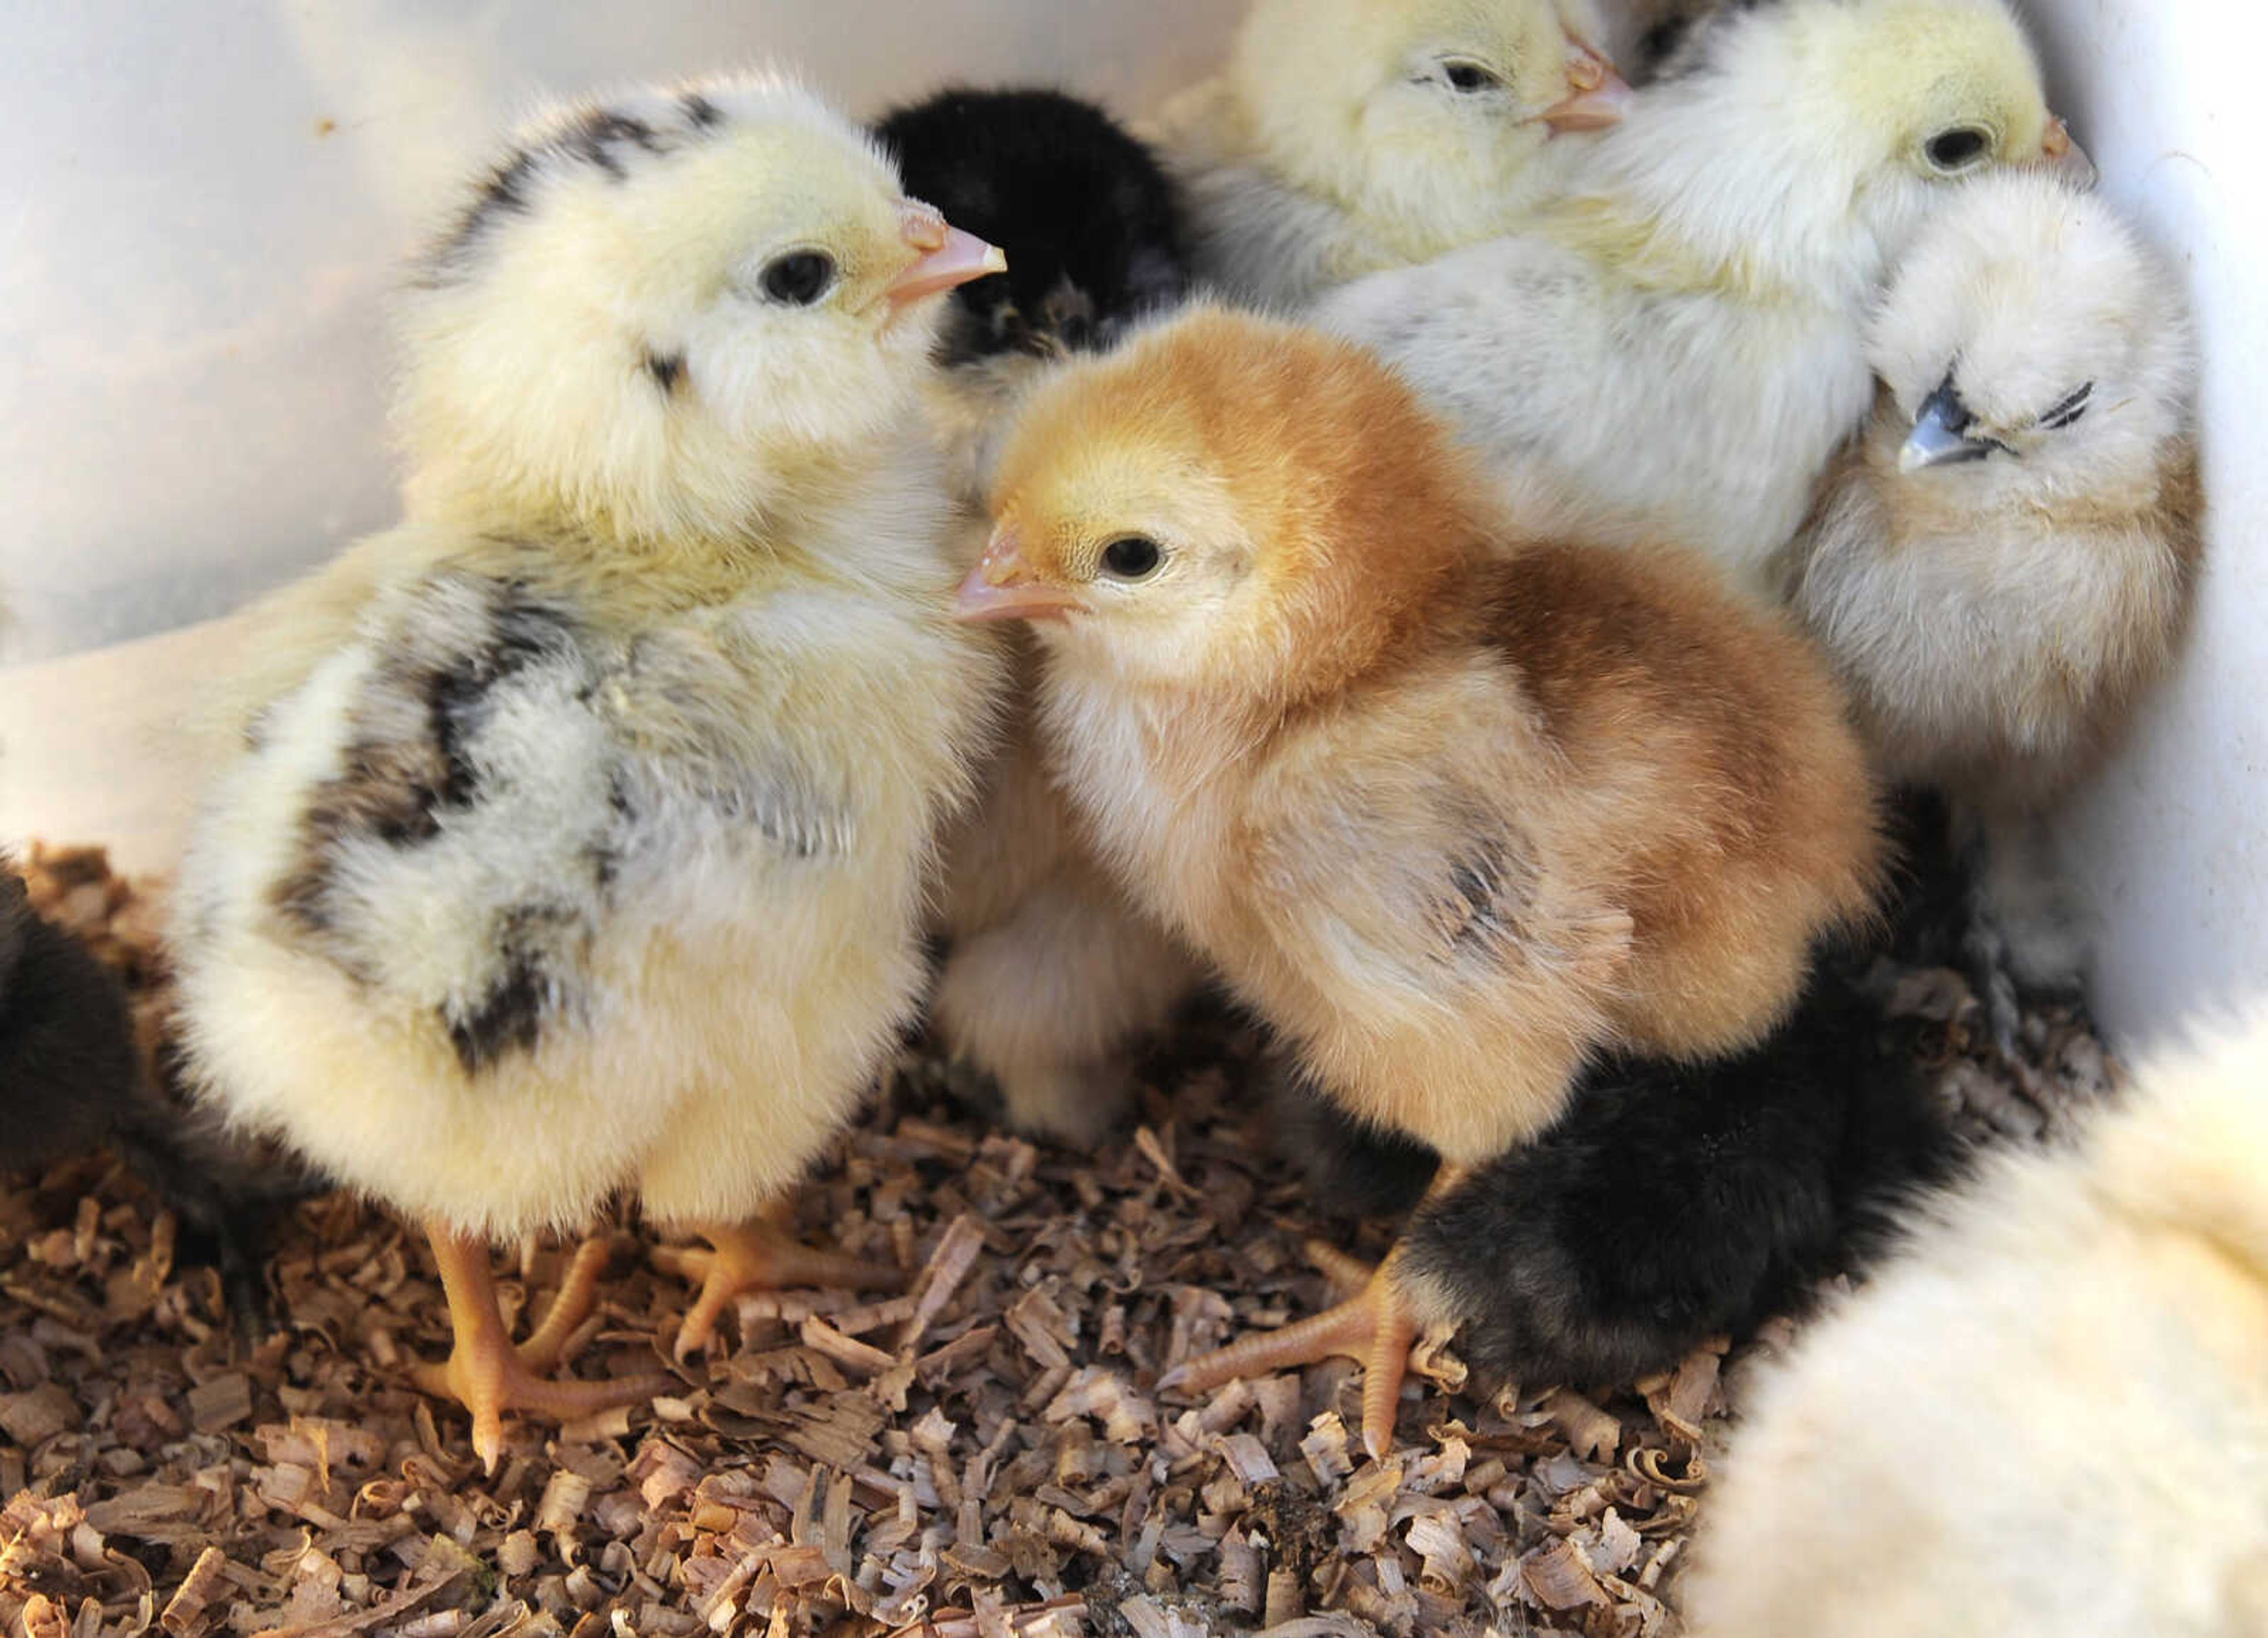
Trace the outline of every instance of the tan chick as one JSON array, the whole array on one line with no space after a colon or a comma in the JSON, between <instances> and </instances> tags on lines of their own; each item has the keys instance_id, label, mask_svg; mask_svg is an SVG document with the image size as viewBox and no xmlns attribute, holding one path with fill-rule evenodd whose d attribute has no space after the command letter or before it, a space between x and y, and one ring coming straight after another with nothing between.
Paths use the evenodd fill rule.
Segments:
<instances>
[{"instance_id":1,"label":"tan chick","mask_svg":"<svg viewBox=\"0 0 2268 1638\"><path fill-rule=\"evenodd\" d=\"M960 594L969 617L1034 619L1046 653L1039 720L1050 766L1123 888L1207 959L1296 1055L1304 1076L1361 1121L1425 1142L1445 1158L1445 1181L1528 1138L1554 1119L1586 1055L1605 1046L1693 1057L1753 1043L1789 1009L1816 936L1867 912L1879 863L1872 787L1832 682L1791 628L1732 599L1701 563L1513 539L1445 428L1382 365L1354 346L1273 322L1204 309L1068 371L1035 394L1002 458L991 546ZM1371 1357L1370 1437L1384 1441L1413 1315L1389 1278L1344 1314L1308 1324L1271 1352L1230 1351L1183 1373L1192 1385L1348 1348Z\"/></svg>"},{"instance_id":2,"label":"tan chick","mask_svg":"<svg viewBox=\"0 0 2268 1638\"><path fill-rule=\"evenodd\" d=\"M1576 144L1554 139L1557 133L1596 129L1616 120L1628 91L1598 48L1601 29L1590 0L1256 0L1237 33L1224 72L1170 100L1157 119L1160 151L1185 194L1195 274L1233 300L1293 310L1333 286L1374 270L1416 263L1505 231L1551 188Z\"/></svg>"},{"instance_id":3,"label":"tan chick","mask_svg":"<svg viewBox=\"0 0 2268 1638\"><path fill-rule=\"evenodd\" d=\"M206 800L184 868L175 945L195 1077L237 1123L279 1135L340 1179L425 1225L449 1296L457 1347L422 1379L471 1407L475 1449L493 1467L506 1408L565 1415L650 1392L654 1384L544 1379L593 1296L587 1254L523 1352L501 1327L486 1248L539 1231L582 1229L617 1194L716 1246L678 1348L698 1347L735 1292L755 1283L893 1276L799 1247L762 1222L866 1090L917 1000L924 885L942 822L968 796L997 677L992 654L950 619L949 497L919 414L939 292L1000 266L998 254L902 195L895 171L865 136L793 83L765 77L638 94L558 113L512 146L419 267L401 311L407 520L269 606L257 627L240 746Z\"/></svg>"},{"instance_id":4,"label":"tan chick","mask_svg":"<svg viewBox=\"0 0 2268 1638\"><path fill-rule=\"evenodd\" d=\"M2097 1116L2075 1148L1997 1157L1970 1185L1918 1215L1908 1246L1754 1385L1703 1509L1695 1560L1680 1592L1694 1638L2230 1638L2268 1632L2268 1016L2256 1007L2246 1027L2146 1063L2123 1102Z\"/></svg>"},{"instance_id":5,"label":"tan chick","mask_svg":"<svg viewBox=\"0 0 2268 1638\"><path fill-rule=\"evenodd\" d=\"M2114 735L2138 694L2169 672L2186 624L2202 557L2202 501L2192 420L2196 349L2179 280L2100 197L2043 175L2008 174L1972 182L1923 231L1901 265L1868 332L1868 358L1881 385L1872 422L1840 460L1786 565L1790 604L1843 676L1884 774L1943 790L1983 860L1976 940L2004 951L2017 980L2032 986L2076 986L2084 957L2073 913L2059 903L2038 821Z\"/></svg>"}]
</instances>

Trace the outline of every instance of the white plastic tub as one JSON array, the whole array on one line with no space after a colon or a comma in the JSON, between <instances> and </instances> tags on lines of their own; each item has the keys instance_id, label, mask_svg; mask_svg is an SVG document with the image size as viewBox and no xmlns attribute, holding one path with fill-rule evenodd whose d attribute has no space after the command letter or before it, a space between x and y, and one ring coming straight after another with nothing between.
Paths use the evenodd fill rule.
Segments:
<instances>
[{"instance_id":1,"label":"white plastic tub","mask_svg":"<svg viewBox=\"0 0 2268 1638\"><path fill-rule=\"evenodd\" d=\"M391 517L383 438L383 296L424 214L536 94L777 58L796 63L859 113L953 77L1056 79L1138 113L1213 62L1239 8L1233 0L662 0L634 8L576 0L320 0L151 6L136 0L22 0L0 10L0 586L17 613L0 650L0 834L107 841L129 868L163 868L185 817L190 772L166 754L167 716L237 639L225 628L194 628ZM2187 261L2206 342L2205 412L2213 555L2186 672L2145 708L2130 745L2072 813L2067 840L2102 919L2100 1009L2121 1036L2162 1030L2194 1009L2268 988L2268 598L2253 540L2268 518L2268 480L2252 454L2268 413L2268 176L2256 158L2267 19L2215 0L2034 0L2058 102L2102 165L2106 187Z\"/></svg>"}]
</instances>

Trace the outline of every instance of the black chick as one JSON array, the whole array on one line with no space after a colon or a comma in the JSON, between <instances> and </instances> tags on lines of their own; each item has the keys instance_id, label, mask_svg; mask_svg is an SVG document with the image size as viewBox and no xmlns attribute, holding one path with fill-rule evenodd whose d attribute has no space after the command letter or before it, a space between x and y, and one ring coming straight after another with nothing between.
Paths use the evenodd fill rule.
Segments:
<instances>
[{"instance_id":1,"label":"black chick","mask_svg":"<svg viewBox=\"0 0 2268 1638\"><path fill-rule=\"evenodd\" d=\"M963 285L953 294L953 315L941 331L946 363L955 365L1010 351L1041 355L1108 349L1130 322L1179 302L1189 281L1179 205L1173 186L1150 151L1091 103L1050 90L951 88L886 114L875 132L899 159L905 192L939 209L953 224L1004 249L1009 270Z\"/></svg>"},{"instance_id":2,"label":"black chick","mask_svg":"<svg viewBox=\"0 0 2268 1638\"><path fill-rule=\"evenodd\" d=\"M107 1145L158 1191L187 1230L186 1248L203 1241L220 1273L231 1311L248 1331L260 1329L265 1317L260 1250L274 1218L292 1201L320 1191L323 1183L302 1167L252 1153L223 1133L210 1117L183 1109L157 1089L143 1068L123 988L77 939L34 913L20 874L0 863L0 1181L35 1176L59 1161Z\"/></svg>"},{"instance_id":3,"label":"black chick","mask_svg":"<svg viewBox=\"0 0 2268 1638\"><path fill-rule=\"evenodd\" d=\"M1958 1165L1957 1144L1931 1108L1906 1025L1884 1026L1848 960L1823 963L1793 1017L1756 1048L1705 1064L1620 1059L1590 1069L1563 1117L1543 1134L1425 1201L1404 1232L1402 1277L1421 1313L1463 1326L1462 1354L1484 1381L1623 1384L1672 1366L1710 1335L1742 1333L1800 1299L1808 1285L1867 1257L1887 1231L1889 1210L1914 1190L1944 1181ZM1382 1144L1314 1098L1293 1089L1278 1105L1314 1104L1295 1119L1312 1181L1372 1211L1410 1205L1432 1179L1434 1157L1400 1141Z\"/></svg>"}]
</instances>

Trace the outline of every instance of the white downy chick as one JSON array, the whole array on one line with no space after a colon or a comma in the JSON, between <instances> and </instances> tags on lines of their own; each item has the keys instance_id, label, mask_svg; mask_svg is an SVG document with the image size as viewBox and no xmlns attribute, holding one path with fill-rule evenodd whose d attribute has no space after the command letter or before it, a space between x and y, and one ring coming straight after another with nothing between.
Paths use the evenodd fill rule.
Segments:
<instances>
[{"instance_id":1,"label":"white downy chick","mask_svg":"<svg viewBox=\"0 0 2268 1638\"><path fill-rule=\"evenodd\" d=\"M2098 1115L2075 1150L1999 1156L1970 1184L1918 1214L1909 1245L1755 1385L1709 1495L1682 1598L1692 1638L2226 1638L2268 1631L2268 1016L2256 1009L2246 1029L2146 1065L2124 1103Z\"/></svg>"},{"instance_id":2,"label":"white downy chick","mask_svg":"<svg viewBox=\"0 0 2268 1638\"><path fill-rule=\"evenodd\" d=\"M1837 666L1885 775L1943 790L1974 875L1968 952L2005 1043L2013 1043L2021 989L2077 989L2088 955L2082 917L2058 881L2043 816L2115 734L2139 694L2170 671L2184 631L2201 563L2203 501L2192 422L2196 344L2178 277L2102 199L2037 175L2008 174L1972 183L1916 239L1871 326L1867 356L1882 385L1867 430L1839 459L1786 566L1790 603Z\"/></svg>"},{"instance_id":3,"label":"white downy chick","mask_svg":"<svg viewBox=\"0 0 2268 1638\"><path fill-rule=\"evenodd\" d=\"M184 869L175 939L188 1047L206 1096L427 1227L450 1295L457 1350L423 1380L472 1407L475 1447L493 1467L506 1407L571 1415L652 1385L543 1380L592 1295L586 1256L528 1347L515 1353L497 1321L487 1244L584 1225L617 1193L718 1246L679 1349L699 1344L736 1290L806 1274L839 1283L869 1270L798 1248L760 1223L865 1091L917 1002L924 890L941 825L969 795L998 662L951 621L950 498L920 413L940 292L1001 266L999 254L909 199L873 140L797 84L764 77L639 94L558 113L515 143L420 265L402 310L407 520L268 606L238 751L205 803Z\"/></svg>"},{"instance_id":4,"label":"white downy chick","mask_svg":"<svg viewBox=\"0 0 2268 1638\"><path fill-rule=\"evenodd\" d=\"M1160 148L1184 190L1196 274L1231 299L1285 311L1302 306L1329 288L1376 269L1405 266L1504 232L1552 187L1580 143L1554 139L1557 132L1595 129L1616 118L1628 91L1598 48L1601 28L1591 0L1256 0L1238 32L1225 71L1173 99L1158 116Z\"/></svg>"},{"instance_id":5,"label":"white downy chick","mask_svg":"<svg viewBox=\"0 0 2268 1638\"><path fill-rule=\"evenodd\" d=\"M1316 320L1373 347L1446 412L1512 489L1523 521L1538 531L1631 545L1671 539L1712 554L1742 591L1770 597L1771 560L1801 522L1821 470L1867 411L1871 389L1860 332L1885 271L1950 183L2002 163L2086 164L2045 104L2031 47L2001 0L1786 0L1709 18L1676 77L1652 84L1592 147L1566 190L1514 234L1418 267L1367 276L1324 299Z\"/></svg>"}]
</instances>

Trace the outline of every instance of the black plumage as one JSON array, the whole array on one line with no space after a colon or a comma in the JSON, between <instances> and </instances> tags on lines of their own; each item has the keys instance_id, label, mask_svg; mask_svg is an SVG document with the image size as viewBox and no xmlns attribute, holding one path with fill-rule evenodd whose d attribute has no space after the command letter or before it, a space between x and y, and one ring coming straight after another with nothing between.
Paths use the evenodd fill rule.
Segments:
<instances>
[{"instance_id":1,"label":"black plumage","mask_svg":"<svg viewBox=\"0 0 2268 1638\"><path fill-rule=\"evenodd\" d=\"M1671 1366L1709 1335L1742 1333L1800 1300L1808 1285L1866 1257L1899 1200L1952 1174L1958 1151L1920 1079L1909 1025L1882 1024L1848 961L1823 963L1792 1018L1757 1048L1701 1065L1625 1058L1588 1070L1564 1115L1535 1140L1478 1169L1419 1209L1406 1229L1399 1272L1425 1311L1462 1323L1463 1355L1484 1380L1619 1385ZM1400 1140L1381 1143L1295 1087L1278 1106L1308 1105L1292 1129L1324 1197L1383 1210L1408 1204L1431 1178L1433 1157Z\"/></svg>"},{"instance_id":2,"label":"black plumage","mask_svg":"<svg viewBox=\"0 0 2268 1638\"><path fill-rule=\"evenodd\" d=\"M1009 269L958 288L942 339L947 361L955 364L998 354L1106 350L1129 323L1181 301L1189 283L1180 210L1173 184L1149 151L1093 104L1051 90L952 88L885 115L875 130L899 162L906 194L937 207L952 224L1003 248Z\"/></svg>"},{"instance_id":3,"label":"black plumage","mask_svg":"<svg viewBox=\"0 0 2268 1638\"><path fill-rule=\"evenodd\" d=\"M154 1187L182 1223L184 1252L207 1251L219 1269L232 1309L247 1326L259 1324L262 1311L259 1250L274 1217L293 1201L320 1190L321 1181L295 1164L249 1150L222 1132L211 1118L182 1108L157 1087L140 1061L123 988L75 938L35 914L18 872L0 863L0 1182L36 1176L57 1163L99 1148L111 1148Z\"/></svg>"}]
</instances>

